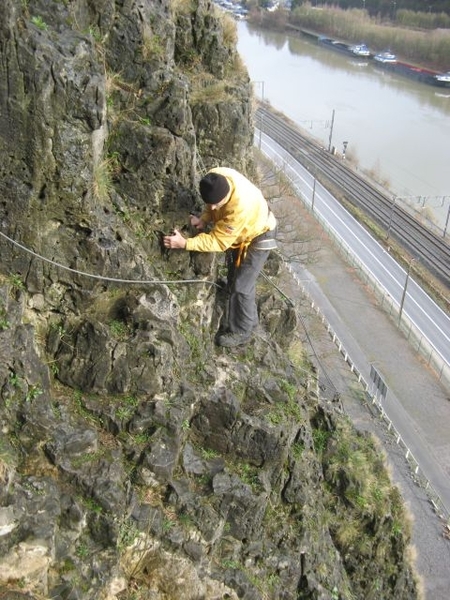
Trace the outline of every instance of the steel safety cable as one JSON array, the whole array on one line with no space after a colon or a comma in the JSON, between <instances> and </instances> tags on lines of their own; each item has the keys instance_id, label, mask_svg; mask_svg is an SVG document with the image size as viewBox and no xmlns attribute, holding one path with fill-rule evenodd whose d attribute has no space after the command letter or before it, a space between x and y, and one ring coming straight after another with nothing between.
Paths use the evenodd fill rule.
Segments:
<instances>
[{"instance_id":1,"label":"steel safety cable","mask_svg":"<svg viewBox=\"0 0 450 600\"><path fill-rule=\"evenodd\" d=\"M118 283L137 284L145 285L149 284L160 285L195 284L205 284L220 287L217 283L212 281L195 279L173 280L136 280L107 277L86 272L71 268L39 254L13 239L0 231L0 236L20 249L33 256L58 268L83 276L100 280ZM322 367L321 362L315 350L303 319L299 313L293 300L288 297L266 274L262 272L262 276L269 282L296 311L302 324L315 357L321 367L324 374L329 384L336 389L324 368Z\"/></svg>"},{"instance_id":2,"label":"steel safety cable","mask_svg":"<svg viewBox=\"0 0 450 600\"><path fill-rule=\"evenodd\" d=\"M0 231L0 236L24 251L41 260L60 268L82 276L117 283L140 284L145 285L149 284L164 285L193 284L204 284L218 287L217 283L212 281L196 279L168 280L139 280L115 278L89 273L72 268L45 257L28 248Z\"/></svg>"}]
</instances>

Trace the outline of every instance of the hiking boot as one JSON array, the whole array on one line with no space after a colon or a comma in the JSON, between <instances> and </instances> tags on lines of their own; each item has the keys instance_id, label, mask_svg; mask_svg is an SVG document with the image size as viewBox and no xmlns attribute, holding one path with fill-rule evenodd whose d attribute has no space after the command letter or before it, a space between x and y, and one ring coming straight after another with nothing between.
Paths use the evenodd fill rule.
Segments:
<instances>
[{"instance_id":1,"label":"hiking boot","mask_svg":"<svg viewBox=\"0 0 450 600\"><path fill-rule=\"evenodd\" d=\"M224 347L235 347L247 343L252 338L251 334L230 333L226 333L217 337L216 341L217 345Z\"/></svg>"}]
</instances>

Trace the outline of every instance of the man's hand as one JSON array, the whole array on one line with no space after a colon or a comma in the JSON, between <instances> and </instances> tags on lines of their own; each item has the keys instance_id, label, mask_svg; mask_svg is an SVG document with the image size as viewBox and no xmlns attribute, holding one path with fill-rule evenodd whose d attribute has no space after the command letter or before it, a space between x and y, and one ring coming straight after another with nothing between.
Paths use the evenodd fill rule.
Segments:
<instances>
[{"instance_id":1,"label":"man's hand","mask_svg":"<svg viewBox=\"0 0 450 600\"><path fill-rule=\"evenodd\" d=\"M191 214L190 217L190 224L197 229L200 230L204 229L205 225L205 224L198 216Z\"/></svg>"},{"instance_id":2,"label":"man's hand","mask_svg":"<svg viewBox=\"0 0 450 600\"><path fill-rule=\"evenodd\" d=\"M177 229L174 229L173 234L163 237L163 242L165 247L171 249L184 249L186 246L186 240L180 233Z\"/></svg>"}]
</instances>

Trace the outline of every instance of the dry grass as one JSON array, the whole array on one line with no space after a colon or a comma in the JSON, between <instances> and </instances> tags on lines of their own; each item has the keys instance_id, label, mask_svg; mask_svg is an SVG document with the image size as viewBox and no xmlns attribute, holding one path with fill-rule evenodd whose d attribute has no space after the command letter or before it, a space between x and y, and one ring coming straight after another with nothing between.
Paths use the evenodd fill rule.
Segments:
<instances>
[{"instance_id":1,"label":"dry grass","mask_svg":"<svg viewBox=\"0 0 450 600\"><path fill-rule=\"evenodd\" d=\"M193 104L204 102L217 103L225 101L230 95L227 91L227 82L222 80L218 80L211 75L205 72L199 74L192 77L191 82L192 86L190 99Z\"/></svg>"},{"instance_id":2,"label":"dry grass","mask_svg":"<svg viewBox=\"0 0 450 600\"><path fill-rule=\"evenodd\" d=\"M108 157L94 165L92 187L92 194L98 201L102 202L107 200L114 188L114 183L113 181L114 175L117 171L118 167L117 157Z\"/></svg>"},{"instance_id":3,"label":"dry grass","mask_svg":"<svg viewBox=\"0 0 450 600\"><path fill-rule=\"evenodd\" d=\"M220 20L222 25L223 33L223 38L224 44L228 47L236 47L238 39L236 23L230 15L226 13L222 13Z\"/></svg>"},{"instance_id":4,"label":"dry grass","mask_svg":"<svg viewBox=\"0 0 450 600\"><path fill-rule=\"evenodd\" d=\"M14 461L8 451L0 440L0 485L5 486L5 487L9 485L13 477L15 470L15 466Z\"/></svg>"}]
</instances>

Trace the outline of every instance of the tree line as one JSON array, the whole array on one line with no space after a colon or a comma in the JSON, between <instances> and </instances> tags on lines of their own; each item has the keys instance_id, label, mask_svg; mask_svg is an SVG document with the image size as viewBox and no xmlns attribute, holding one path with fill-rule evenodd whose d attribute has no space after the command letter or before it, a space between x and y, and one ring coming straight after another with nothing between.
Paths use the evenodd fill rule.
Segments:
<instances>
[{"instance_id":1,"label":"tree line","mask_svg":"<svg viewBox=\"0 0 450 600\"><path fill-rule=\"evenodd\" d=\"M328 0L291 0L288 4L294 9L305 4L309 4L313 6L332 6L344 9L354 8L365 9L372 16L379 16L395 20L399 11L408 11L437 14L442 13L450 16L450 0ZM259 0L258 3L260 7L266 7L273 3L273 0Z\"/></svg>"}]
</instances>

